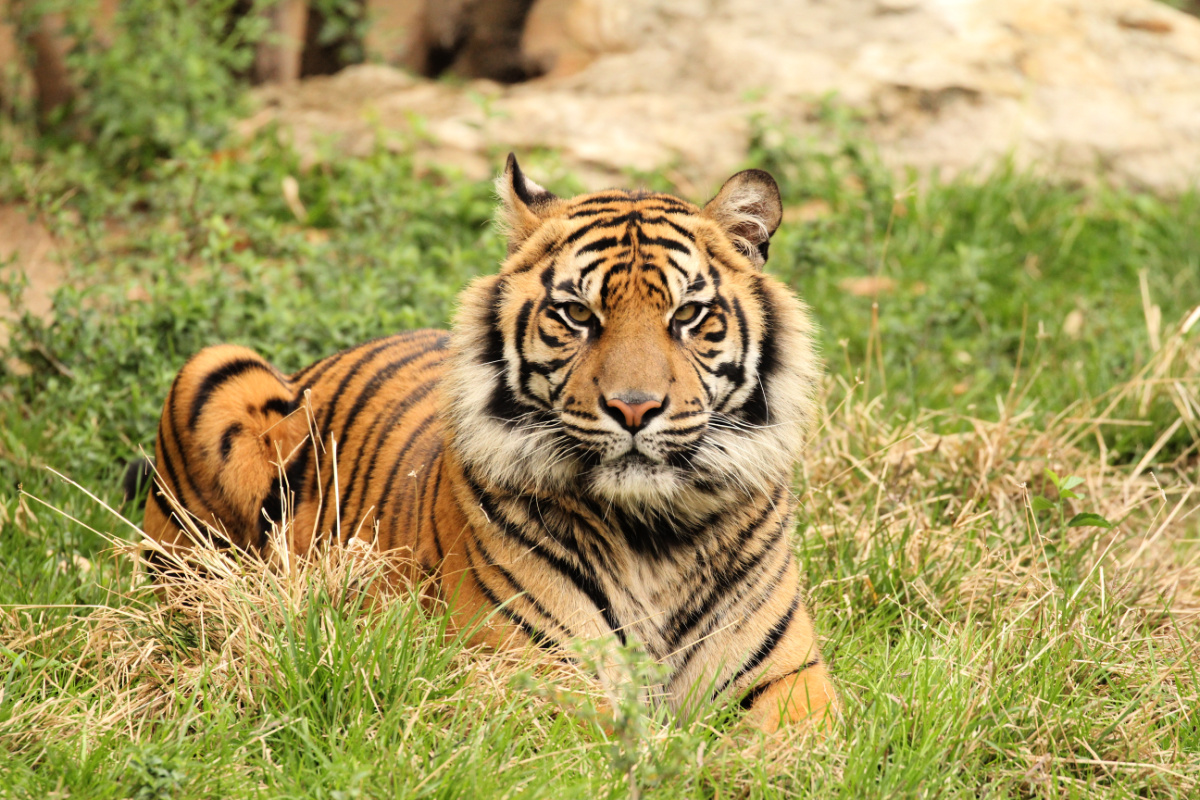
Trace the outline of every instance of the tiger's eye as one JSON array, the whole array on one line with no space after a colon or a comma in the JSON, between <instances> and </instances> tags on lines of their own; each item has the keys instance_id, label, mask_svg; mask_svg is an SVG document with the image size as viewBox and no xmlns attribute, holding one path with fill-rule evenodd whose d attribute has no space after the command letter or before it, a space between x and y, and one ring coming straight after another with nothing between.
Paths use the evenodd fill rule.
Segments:
<instances>
[{"instance_id":1,"label":"tiger's eye","mask_svg":"<svg viewBox=\"0 0 1200 800\"><path fill-rule=\"evenodd\" d=\"M687 323L693 321L699 313L700 309L700 305L696 303L688 303L677 309L674 315L674 321L681 323Z\"/></svg>"},{"instance_id":2,"label":"tiger's eye","mask_svg":"<svg viewBox=\"0 0 1200 800\"><path fill-rule=\"evenodd\" d=\"M566 308L568 316L574 321L578 323L587 323L593 318L593 312L581 303L569 303Z\"/></svg>"}]
</instances>

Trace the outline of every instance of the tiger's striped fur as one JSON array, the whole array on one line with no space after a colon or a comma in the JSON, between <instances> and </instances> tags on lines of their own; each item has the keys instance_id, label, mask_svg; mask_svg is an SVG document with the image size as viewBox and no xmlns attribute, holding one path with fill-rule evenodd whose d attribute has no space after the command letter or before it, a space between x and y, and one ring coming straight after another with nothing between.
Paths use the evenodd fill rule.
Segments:
<instances>
[{"instance_id":1,"label":"tiger's striped fur","mask_svg":"<svg viewBox=\"0 0 1200 800\"><path fill-rule=\"evenodd\" d=\"M771 730L785 721L827 719L837 701L804 604L790 544L794 507L790 486L795 463L816 416L814 395L819 376L806 309L786 287L760 270L782 211L775 181L761 170L738 173L704 209L665 194L613 190L561 200L526 178L512 157L498 184L510 252L498 275L479 278L462 293L453 332L427 330L399 334L350 348L287 377L249 349L228 345L205 349L183 368L167 396L156 447L159 488L148 498L145 528L156 541L186 550L192 543L164 494L221 532L225 544L271 556L269 532L286 517L289 547L300 554L315 543L358 538L406 555L405 579L433 580L461 626L491 613L484 637L499 646L530 640L552 647L573 639L635 640L670 671L662 696L677 709L707 694L740 697L755 725Z\"/></svg>"}]
</instances>

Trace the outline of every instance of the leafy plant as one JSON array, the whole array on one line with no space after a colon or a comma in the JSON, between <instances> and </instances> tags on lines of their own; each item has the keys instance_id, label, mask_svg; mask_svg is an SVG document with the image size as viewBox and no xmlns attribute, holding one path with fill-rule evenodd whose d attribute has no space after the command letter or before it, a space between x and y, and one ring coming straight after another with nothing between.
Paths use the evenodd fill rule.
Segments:
<instances>
[{"instance_id":1,"label":"leafy plant","mask_svg":"<svg viewBox=\"0 0 1200 800\"><path fill-rule=\"evenodd\" d=\"M150 748L131 757L128 763L126 775L131 800L169 800L177 796L187 781L188 775L171 760L164 757Z\"/></svg>"},{"instance_id":2,"label":"leafy plant","mask_svg":"<svg viewBox=\"0 0 1200 800\"><path fill-rule=\"evenodd\" d=\"M1034 512L1059 510L1060 521L1065 519L1067 501L1084 499L1085 495L1077 493L1074 489L1083 483L1085 479L1075 476L1059 477L1053 470L1046 468L1043 473L1057 491L1057 498L1052 500L1042 495L1032 496L1030 503ZM1107 529L1113 528L1115 524L1099 514L1092 512L1080 512L1073 515L1069 520L1065 520L1065 526L1069 528L1080 527L1097 527Z\"/></svg>"},{"instance_id":3,"label":"leafy plant","mask_svg":"<svg viewBox=\"0 0 1200 800\"><path fill-rule=\"evenodd\" d=\"M242 95L238 76L247 71L254 57L252 45L264 35L266 20L254 10L262 4L254 3L248 13L235 14L238 0L126 0L119 4L111 41L99 42L91 30L75 28L80 41L69 61L81 77L82 90L78 101L77 124L83 129L90 151L108 167L127 174L148 168L161 159L183 154L193 155L212 150L224 140L231 116L239 110Z\"/></svg>"}]
</instances>

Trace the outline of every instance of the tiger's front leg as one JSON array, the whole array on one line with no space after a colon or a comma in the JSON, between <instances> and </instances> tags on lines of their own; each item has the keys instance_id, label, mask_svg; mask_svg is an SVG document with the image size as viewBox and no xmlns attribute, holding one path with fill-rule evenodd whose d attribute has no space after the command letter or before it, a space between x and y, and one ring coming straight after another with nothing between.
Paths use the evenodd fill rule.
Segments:
<instances>
[{"instance_id":1,"label":"tiger's front leg","mask_svg":"<svg viewBox=\"0 0 1200 800\"><path fill-rule=\"evenodd\" d=\"M811 618L803 604L798 602L798 578L796 574L783 595L797 598L792 604L794 609L773 650L763 661L765 665L753 680L740 703L746 711L743 722L768 734L788 725L797 725L815 732L827 732L831 730L840 710L840 704L826 663L820 652ZM762 653L761 648L752 659Z\"/></svg>"}]
</instances>

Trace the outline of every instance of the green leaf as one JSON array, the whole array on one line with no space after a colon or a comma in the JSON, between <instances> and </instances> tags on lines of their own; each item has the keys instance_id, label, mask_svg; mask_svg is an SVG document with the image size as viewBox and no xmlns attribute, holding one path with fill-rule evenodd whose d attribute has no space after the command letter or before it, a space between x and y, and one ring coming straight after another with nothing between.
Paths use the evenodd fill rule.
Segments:
<instances>
[{"instance_id":1,"label":"green leaf","mask_svg":"<svg viewBox=\"0 0 1200 800\"><path fill-rule=\"evenodd\" d=\"M1084 527L1089 526L1098 527L1110 529L1116 525L1099 514L1088 512L1083 512L1076 515L1067 523L1068 527Z\"/></svg>"},{"instance_id":2,"label":"green leaf","mask_svg":"<svg viewBox=\"0 0 1200 800\"><path fill-rule=\"evenodd\" d=\"M1055 485L1056 489L1061 487L1061 482L1059 476L1052 470L1045 467L1044 472L1047 478Z\"/></svg>"},{"instance_id":3,"label":"green leaf","mask_svg":"<svg viewBox=\"0 0 1200 800\"><path fill-rule=\"evenodd\" d=\"M1077 476L1067 476L1062 482L1061 486L1057 487L1062 491L1069 490L1083 483L1083 479Z\"/></svg>"},{"instance_id":4,"label":"green leaf","mask_svg":"<svg viewBox=\"0 0 1200 800\"><path fill-rule=\"evenodd\" d=\"M1040 495L1032 497L1031 505L1034 511L1040 511L1051 510L1055 508L1056 504L1045 497Z\"/></svg>"}]
</instances>

